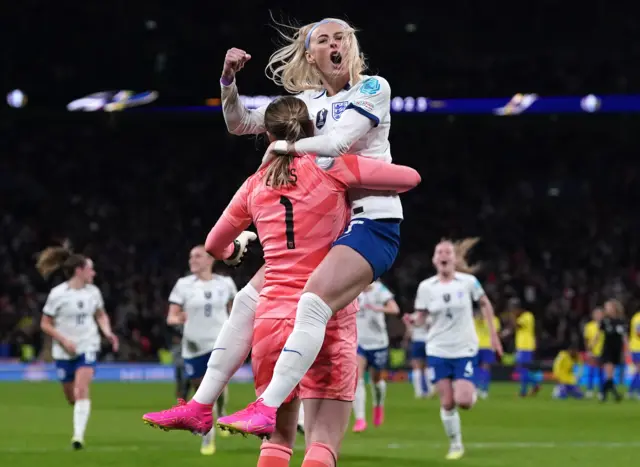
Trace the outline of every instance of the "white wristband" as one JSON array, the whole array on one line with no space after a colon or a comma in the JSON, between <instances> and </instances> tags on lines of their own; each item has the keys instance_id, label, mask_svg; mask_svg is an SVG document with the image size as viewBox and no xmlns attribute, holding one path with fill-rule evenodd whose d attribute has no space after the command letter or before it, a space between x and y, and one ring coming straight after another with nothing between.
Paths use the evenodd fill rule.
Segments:
<instances>
[{"instance_id":1,"label":"white wristband","mask_svg":"<svg viewBox=\"0 0 640 467\"><path fill-rule=\"evenodd\" d=\"M275 142L273 150L277 153L282 154L287 154L288 152L288 142L283 140L279 140Z\"/></svg>"}]
</instances>

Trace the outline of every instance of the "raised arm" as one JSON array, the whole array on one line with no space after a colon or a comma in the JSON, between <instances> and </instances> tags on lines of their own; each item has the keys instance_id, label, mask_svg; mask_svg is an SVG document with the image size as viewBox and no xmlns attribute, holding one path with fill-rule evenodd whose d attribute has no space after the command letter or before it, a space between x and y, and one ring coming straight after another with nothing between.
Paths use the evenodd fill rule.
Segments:
<instances>
[{"instance_id":1,"label":"raised arm","mask_svg":"<svg viewBox=\"0 0 640 467\"><path fill-rule=\"evenodd\" d=\"M260 134L265 132L264 119L264 114L267 106L262 106L254 110L247 109L239 99L238 89L234 80L229 82L222 78L220 82L221 84L221 95L223 116L228 130L231 134L237 135L252 134Z\"/></svg>"},{"instance_id":2,"label":"raised arm","mask_svg":"<svg viewBox=\"0 0 640 467\"><path fill-rule=\"evenodd\" d=\"M402 193L414 188L421 182L420 174L412 168L354 155L347 155L333 160L331 165L327 170L327 174L348 188L361 188ZM323 164L319 162L318 164L321 168Z\"/></svg>"}]
</instances>

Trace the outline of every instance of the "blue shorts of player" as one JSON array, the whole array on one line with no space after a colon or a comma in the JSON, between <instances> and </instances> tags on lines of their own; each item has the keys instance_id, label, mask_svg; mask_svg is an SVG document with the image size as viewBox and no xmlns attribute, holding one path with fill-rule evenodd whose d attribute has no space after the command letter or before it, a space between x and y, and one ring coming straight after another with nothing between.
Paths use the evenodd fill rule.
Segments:
<instances>
[{"instance_id":1,"label":"blue shorts of player","mask_svg":"<svg viewBox=\"0 0 640 467\"><path fill-rule=\"evenodd\" d=\"M476 363L477 366L480 366L484 364L491 365L495 363L496 359L495 352L491 349L479 349L477 356Z\"/></svg>"},{"instance_id":2,"label":"blue shorts of player","mask_svg":"<svg viewBox=\"0 0 640 467\"><path fill-rule=\"evenodd\" d=\"M471 357L451 358L444 358L433 356L428 356L429 366L431 370L432 380L434 384L443 379L458 380L465 380L473 382L475 377L474 364L476 356Z\"/></svg>"},{"instance_id":3,"label":"blue shorts of player","mask_svg":"<svg viewBox=\"0 0 640 467\"><path fill-rule=\"evenodd\" d=\"M369 368L373 368L379 370L385 369L387 365L388 361L389 354L388 347L379 349L369 350L362 349L359 345L357 349L357 354L361 356L366 359Z\"/></svg>"},{"instance_id":4,"label":"blue shorts of player","mask_svg":"<svg viewBox=\"0 0 640 467\"><path fill-rule=\"evenodd\" d=\"M534 352L532 351L517 351L516 354L516 363L520 365L524 365L532 363L534 359Z\"/></svg>"},{"instance_id":5,"label":"blue shorts of player","mask_svg":"<svg viewBox=\"0 0 640 467\"><path fill-rule=\"evenodd\" d=\"M639 364L640 362L640 352L632 352L631 356L632 358L632 362L635 364Z\"/></svg>"},{"instance_id":6,"label":"blue shorts of player","mask_svg":"<svg viewBox=\"0 0 640 467\"><path fill-rule=\"evenodd\" d=\"M585 396L584 395L577 385L571 385L559 384L555 386L552 394L553 398L562 399L572 398L581 399Z\"/></svg>"},{"instance_id":7,"label":"blue shorts of player","mask_svg":"<svg viewBox=\"0 0 640 467\"><path fill-rule=\"evenodd\" d=\"M426 341L412 341L410 345L409 356L411 360L418 360L425 361L427 360L426 349Z\"/></svg>"},{"instance_id":8,"label":"blue shorts of player","mask_svg":"<svg viewBox=\"0 0 640 467\"><path fill-rule=\"evenodd\" d=\"M82 367L86 367L95 368L96 364L96 352L86 352L88 353L81 354L74 359L70 360L56 360L55 364L59 381L63 383L71 382L75 380L75 374L77 370Z\"/></svg>"},{"instance_id":9,"label":"blue shorts of player","mask_svg":"<svg viewBox=\"0 0 640 467\"><path fill-rule=\"evenodd\" d=\"M382 219L374 220L363 218L358 218L351 221L341 236L334 242L334 246L339 245L345 245L359 253L371 266L375 280L390 269L398 254L400 243L400 219Z\"/></svg>"},{"instance_id":10,"label":"blue shorts of player","mask_svg":"<svg viewBox=\"0 0 640 467\"><path fill-rule=\"evenodd\" d=\"M209 359L211 355L211 351L203 355L191 358L184 358L184 366L186 375L190 379L199 379L203 377L206 372Z\"/></svg>"}]
</instances>

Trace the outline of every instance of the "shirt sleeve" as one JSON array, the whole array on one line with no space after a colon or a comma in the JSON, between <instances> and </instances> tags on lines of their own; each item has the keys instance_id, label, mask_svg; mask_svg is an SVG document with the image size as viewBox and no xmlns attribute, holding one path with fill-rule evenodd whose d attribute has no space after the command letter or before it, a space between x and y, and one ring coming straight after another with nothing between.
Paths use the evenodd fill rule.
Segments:
<instances>
[{"instance_id":1,"label":"shirt sleeve","mask_svg":"<svg viewBox=\"0 0 640 467\"><path fill-rule=\"evenodd\" d=\"M381 284L380 283L378 294L380 302L384 304L394 299L394 295L385 285Z\"/></svg>"},{"instance_id":2,"label":"shirt sleeve","mask_svg":"<svg viewBox=\"0 0 640 467\"><path fill-rule=\"evenodd\" d=\"M343 189L352 188L361 188L384 191L394 191L400 193L406 192L419 184L421 180L420 174L410 167L392 164L382 161L360 156L346 155L334 160L323 157L316 157L316 162L318 166L325 169L327 174Z\"/></svg>"},{"instance_id":3,"label":"shirt sleeve","mask_svg":"<svg viewBox=\"0 0 640 467\"><path fill-rule=\"evenodd\" d=\"M234 247L233 242L240 233L251 225L252 220L248 204L249 193L252 178L249 178L238 190L218 221L216 223L209 233L205 242L205 250L216 259L221 260L227 259L234 252Z\"/></svg>"},{"instance_id":4,"label":"shirt sleeve","mask_svg":"<svg viewBox=\"0 0 640 467\"><path fill-rule=\"evenodd\" d=\"M105 305L104 304L104 300L101 292L99 288L95 286L94 292L96 299L96 310L100 309L104 310Z\"/></svg>"},{"instance_id":5,"label":"shirt sleeve","mask_svg":"<svg viewBox=\"0 0 640 467\"><path fill-rule=\"evenodd\" d=\"M60 299L57 294L50 292L43 308L43 313L48 316L55 317L61 304Z\"/></svg>"},{"instance_id":6,"label":"shirt sleeve","mask_svg":"<svg viewBox=\"0 0 640 467\"><path fill-rule=\"evenodd\" d=\"M260 134L266 131L264 124L264 117L267 105L262 106L254 110L247 109L240 100L237 86L235 80L228 87L221 83L221 95L223 116L228 130L231 134L237 135L254 134Z\"/></svg>"},{"instance_id":7,"label":"shirt sleeve","mask_svg":"<svg viewBox=\"0 0 640 467\"><path fill-rule=\"evenodd\" d=\"M414 306L414 310L424 311L428 311L428 307L430 299L429 296L428 285L424 282L419 285L416 296Z\"/></svg>"},{"instance_id":8,"label":"shirt sleeve","mask_svg":"<svg viewBox=\"0 0 640 467\"><path fill-rule=\"evenodd\" d=\"M184 306L185 300L184 294L181 286L181 282L179 279L174 286L169 296L169 303L181 306Z\"/></svg>"},{"instance_id":9,"label":"shirt sleeve","mask_svg":"<svg viewBox=\"0 0 640 467\"><path fill-rule=\"evenodd\" d=\"M481 284L478 279L474 276L471 276L471 291L470 289L471 296L473 301L476 302L483 296L485 295L485 292Z\"/></svg>"},{"instance_id":10,"label":"shirt sleeve","mask_svg":"<svg viewBox=\"0 0 640 467\"><path fill-rule=\"evenodd\" d=\"M337 157L346 153L352 145L368 133L372 127L372 123L370 119L356 112L349 112L345 111L340 118L339 122L329 131L325 134L302 139L294 143L295 152L299 155L316 154L329 157Z\"/></svg>"},{"instance_id":11,"label":"shirt sleeve","mask_svg":"<svg viewBox=\"0 0 640 467\"><path fill-rule=\"evenodd\" d=\"M391 95L390 86L386 79L378 76L368 78L361 83L353 99L347 106L347 110L351 109L370 120L374 126L378 126L383 118L390 112L390 107Z\"/></svg>"},{"instance_id":12,"label":"shirt sleeve","mask_svg":"<svg viewBox=\"0 0 640 467\"><path fill-rule=\"evenodd\" d=\"M236 296L238 292L237 287L234 281L231 277L227 277L227 281L229 285L229 291L231 300L232 299Z\"/></svg>"}]
</instances>

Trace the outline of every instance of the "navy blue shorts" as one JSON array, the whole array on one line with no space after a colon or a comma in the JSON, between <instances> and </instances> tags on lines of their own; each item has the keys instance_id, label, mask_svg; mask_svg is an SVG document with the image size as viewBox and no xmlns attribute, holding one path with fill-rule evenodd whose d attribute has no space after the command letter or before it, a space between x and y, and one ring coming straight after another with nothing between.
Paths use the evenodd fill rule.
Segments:
<instances>
[{"instance_id":1,"label":"navy blue shorts","mask_svg":"<svg viewBox=\"0 0 640 467\"><path fill-rule=\"evenodd\" d=\"M491 349L479 349L477 356L477 365L479 366L483 364L487 364L491 365L495 363L496 359L495 352Z\"/></svg>"},{"instance_id":2,"label":"navy blue shorts","mask_svg":"<svg viewBox=\"0 0 640 467\"><path fill-rule=\"evenodd\" d=\"M367 362L368 367L374 368L378 370L386 369L387 366L389 355L388 347L383 348L379 349L368 350L362 349L359 345L357 349L357 354L365 358Z\"/></svg>"},{"instance_id":3,"label":"navy blue shorts","mask_svg":"<svg viewBox=\"0 0 640 467\"><path fill-rule=\"evenodd\" d=\"M87 352L77 356L77 357L71 360L56 360L55 363L58 378L60 382L65 383L71 382L75 380L75 374L78 368L83 367L88 367L95 368L97 353L95 352Z\"/></svg>"},{"instance_id":4,"label":"navy blue shorts","mask_svg":"<svg viewBox=\"0 0 640 467\"><path fill-rule=\"evenodd\" d=\"M211 355L211 351L203 355L191 358L184 358L184 366L186 375L190 379L198 379L203 377L207 369L208 362Z\"/></svg>"},{"instance_id":5,"label":"navy blue shorts","mask_svg":"<svg viewBox=\"0 0 640 467\"><path fill-rule=\"evenodd\" d=\"M415 360L427 361L426 348L426 343L423 341L412 341L410 345L409 354L410 359Z\"/></svg>"},{"instance_id":6,"label":"navy blue shorts","mask_svg":"<svg viewBox=\"0 0 640 467\"><path fill-rule=\"evenodd\" d=\"M398 254L400 243L400 220L374 220L363 218L352 219L342 235L335 241L334 245L345 245L356 251L370 264L373 271L373 280L377 279L391 268Z\"/></svg>"},{"instance_id":7,"label":"navy blue shorts","mask_svg":"<svg viewBox=\"0 0 640 467\"><path fill-rule=\"evenodd\" d=\"M428 359L432 377L432 383L436 383L443 379L449 379L453 381L458 380L465 380L474 382L474 372L475 374L474 361L476 360L476 356L472 357L454 358L442 358L433 356L429 356Z\"/></svg>"}]
</instances>

